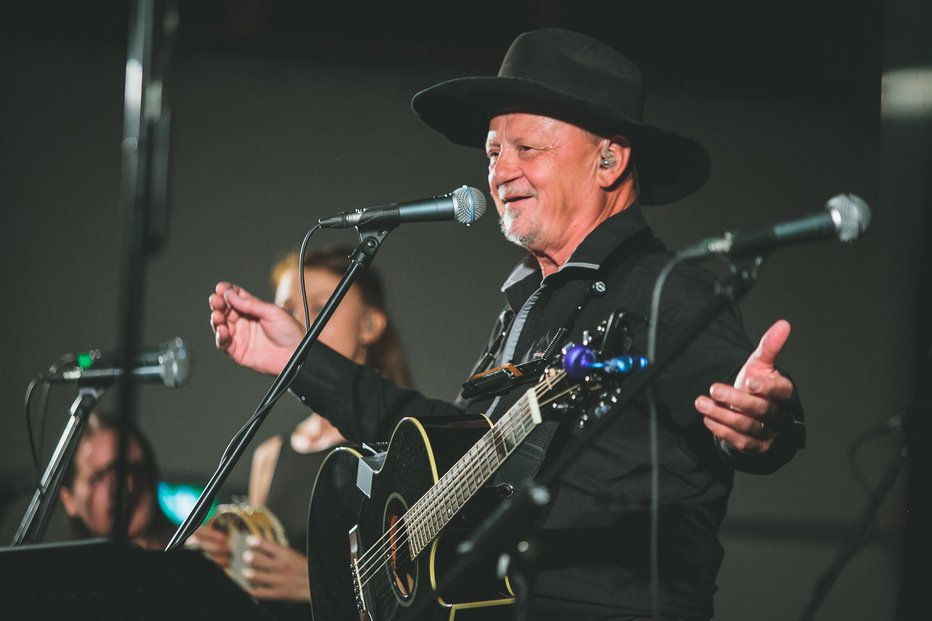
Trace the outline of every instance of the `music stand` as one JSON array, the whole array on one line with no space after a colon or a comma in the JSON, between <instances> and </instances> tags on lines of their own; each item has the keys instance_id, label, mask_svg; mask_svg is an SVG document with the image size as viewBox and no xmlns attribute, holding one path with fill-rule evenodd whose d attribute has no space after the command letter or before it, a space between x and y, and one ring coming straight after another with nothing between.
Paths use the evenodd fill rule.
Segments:
<instances>
[{"instance_id":1,"label":"music stand","mask_svg":"<svg viewBox=\"0 0 932 621\"><path fill-rule=\"evenodd\" d=\"M106 621L154 621L158 620L195 621L216 618L247 621L271 621L275 618L229 578L222 569L198 551L185 549L171 552L144 550L133 544L105 538L75 542L30 545L0 549L0 574L3 578L0 588L0 610L5 621L83 620Z\"/></svg>"}]
</instances>

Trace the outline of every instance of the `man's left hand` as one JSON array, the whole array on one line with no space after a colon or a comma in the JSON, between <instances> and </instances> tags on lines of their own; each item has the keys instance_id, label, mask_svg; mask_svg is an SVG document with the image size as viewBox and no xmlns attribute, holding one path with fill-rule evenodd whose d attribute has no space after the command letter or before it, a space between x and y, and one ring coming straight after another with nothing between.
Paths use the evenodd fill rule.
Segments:
<instances>
[{"instance_id":1,"label":"man's left hand","mask_svg":"<svg viewBox=\"0 0 932 621\"><path fill-rule=\"evenodd\" d=\"M750 356L739 373L733 386L717 383L711 386L709 396L699 396L695 402L695 407L702 414L705 426L716 436L738 452L747 453L765 453L770 450L776 438L785 426L792 423L788 414L781 409L782 403L790 399L794 390L792 382L777 371L775 367L776 359L789 337L791 328L786 320L778 320L763 335L757 348Z\"/></svg>"}]
</instances>

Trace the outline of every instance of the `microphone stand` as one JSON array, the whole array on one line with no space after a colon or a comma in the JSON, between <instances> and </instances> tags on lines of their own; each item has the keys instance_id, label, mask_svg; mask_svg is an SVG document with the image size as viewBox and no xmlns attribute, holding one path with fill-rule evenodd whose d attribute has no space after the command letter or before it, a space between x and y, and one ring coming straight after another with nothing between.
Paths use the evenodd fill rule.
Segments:
<instances>
[{"instance_id":1,"label":"microphone stand","mask_svg":"<svg viewBox=\"0 0 932 621\"><path fill-rule=\"evenodd\" d=\"M126 541L130 518L125 507L129 429L136 415L137 391L131 376L131 360L139 350L144 303L146 260L164 245L167 230L170 109L163 99L167 66L177 37L178 12L176 0L135 0L129 4L129 23L124 84L123 138L121 144L121 175L120 194L123 240L120 267L119 345L123 355L123 374L118 385L118 433L113 520L110 536L119 541Z\"/></svg>"},{"instance_id":2,"label":"microphone stand","mask_svg":"<svg viewBox=\"0 0 932 621\"><path fill-rule=\"evenodd\" d=\"M215 496L245 449L258 430L273 405L293 381L305 359L309 350L356 279L359 272L369 266L385 238L395 227L391 226L371 230L357 227L361 242L350 256L351 262L339 283L279 375L270 387L249 423L224 455L219 466L206 485L189 514L179 527L166 547L166 552L178 548L201 524Z\"/></svg>"},{"instance_id":3,"label":"microphone stand","mask_svg":"<svg viewBox=\"0 0 932 621\"><path fill-rule=\"evenodd\" d=\"M50 460L11 544L17 546L22 544L40 541L45 532L51 508L61 484L65 470L70 463L79 438L90 413L105 391L105 387L90 385L78 387L78 394L70 409L71 415Z\"/></svg>"},{"instance_id":4,"label":"microphone stand","mask_svg":"<svg viewBox=\"0 0 932 621\"><path fill-rule=\"evenodd\" d=\"M458 556L443 573L442 578L438 580L435 591L441 593L458 579L469 565L496 552L500 553L498 565L500 575L510 571L509 580L512 585L521 587L516 594L519 617L526 614L527 589L533 576L534 567L543 552L533 538L524 534L542 510L551 502L553 495L552 486L592 442L599 437L640 392L652 383L656 375L675 359L700 331L725 308L738 302L747 292L757 277L757 268L762 264L762 256L752 258L748 266L732 266L730 276L723 282L716 282L715 299L709 304L673 339L664 355L658 355L645 370L630 379L621 398L603 414L593 419L573 441L567 444L551 464L534 479L529 480L492 512L476 530L472 537L461 542L457 548Z\"/></svg>"}]
</instances>

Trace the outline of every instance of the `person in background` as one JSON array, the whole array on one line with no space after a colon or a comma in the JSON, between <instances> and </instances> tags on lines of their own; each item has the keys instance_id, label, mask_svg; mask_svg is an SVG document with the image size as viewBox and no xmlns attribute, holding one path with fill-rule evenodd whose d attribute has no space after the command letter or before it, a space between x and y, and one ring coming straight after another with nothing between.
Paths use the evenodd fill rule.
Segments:
<instances>
[{"instance_id":1,"label":"person in background","mask_svg":"<svg viewBox=\"0 0 932 621\"><path fill-rule=\"evenodd\" d=\"M59 498L69 518L72 535L75 539L110 537L113 531L119 434L118 422L111 416L94 411L89 416L71 462L63 475ZM152 447L140 429L132 424L128 431L124 498L127 539L145 549L158 550L165 549L175 528L158 505L157 487L160 477Z\"/></svg>"},{"instance_id":2,"label":"person in background","mask_svg":"<svg viewBox=\"0 0 932 621\"><path fill-rule=\"evenodd\" d=\"M290 545L285 546L254 537L248 539L249 549L245 554L245 577L250 583L249 592L281 615L287 610L303 611L306 618L309 593L307 556L307 510L317 471L331 448L347 442L340 432L324 418L313 412L294 427L290 434L274 436L263 441L253 453L248 493L249 505L267 509L281 521ZM377 272L370 268L361 272L321 333L318 340L352 361L368 367L403 387L413 383L399 337L388 315L383 285ZM310 322L314 321L349 265L352 247L332 246L306 252L303 269ZM292 251L275 265L272 271L275 304L304 326L304 311L298 274L299 252ZM222 566L229 566L231 553L225 534L207 527L201 527L188 542L201 549Z\"/></svg>"}]
</instances>

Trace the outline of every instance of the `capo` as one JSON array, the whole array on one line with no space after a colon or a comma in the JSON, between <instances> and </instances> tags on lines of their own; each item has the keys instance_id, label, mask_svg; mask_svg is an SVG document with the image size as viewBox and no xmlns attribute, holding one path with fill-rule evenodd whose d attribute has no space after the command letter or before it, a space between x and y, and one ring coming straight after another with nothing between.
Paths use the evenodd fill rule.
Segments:
<instances>
[{"instance_id":1,"label":"capo","mask_svg":"<svg viewBox=\"0 0 932 621\"><path fill-rule=\"evenodd\" d=\"M507 363L472 376L463 385L462 396L467 399L480 394L494 394L512 386L514 383L526 381L528 379L536 379L538 370L543 361L541 358L516 365L512 363Z\"/></svg>"},{"instance_id":2,"label":"capo","mask_svg":"<svg viewBox=\"0 0 932 621\"><path fill-rule=\"evenodd\" d=\"M468 381L475 381L488 375L500 372L504 373L511 378L518 377L523 374L521 370L511 363L507 363L498 367L473 375Z\"/></svg>"}]
</instances>

